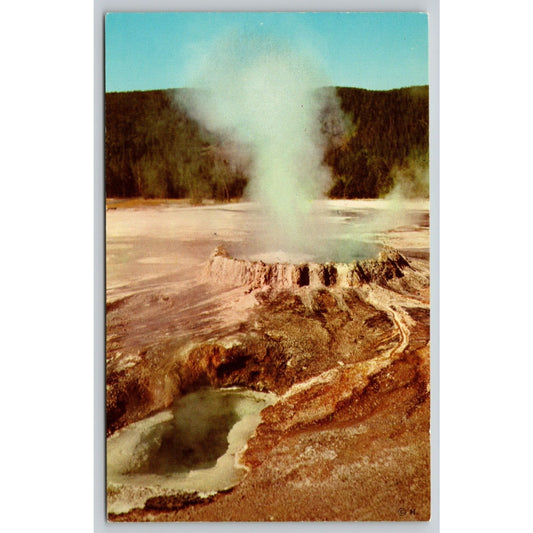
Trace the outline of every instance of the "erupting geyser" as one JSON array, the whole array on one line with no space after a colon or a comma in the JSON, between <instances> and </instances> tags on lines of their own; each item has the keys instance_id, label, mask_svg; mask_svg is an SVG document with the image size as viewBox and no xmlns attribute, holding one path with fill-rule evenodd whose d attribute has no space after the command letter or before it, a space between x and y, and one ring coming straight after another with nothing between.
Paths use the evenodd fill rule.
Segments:
<instances>
[{"instance_id":1,"label":"erupting geyser","mask_svg":"<svg viewBox=\"0 0 533 533\"><path fill-rule=\"evenodd\" d=\"M328 121L339 122L333 129L342 130L343 119L333 88L327 88L327 82L306 55L298 54L272 39L234 39L221 43L208 62L198 81L199 89L190 94L185 104L192 115L208 129L236 147L232 153L235 158L244 155L249 164L250 181L246 193L259 210L250 220L249 242L232 252L244 261L232 260L228 251L219 249L213 254L208 267L210 276L231 284L254 286L270 285L283 287L298 286L356 286L380 275L398 277L405 262L398 253L383 252L373 261L381 250L375 243L359 241L342 233L347 230L332 222L331 214L320 208L316 200L323 197L330 179L329 169L322 163L327 140L324 133L324 110L328 109Z\"/></svg>"},{"instance_id":2,"label":"erupting geyser","mask_svg":"<svg viewBox=\"0 0 533 533\"><path fill-rule=\"evenodd\" d=\"M280 251L290 255L297 255L313 246L314 238L320 236L321 222L312 201L323 196L330 181L329 169L323 164L325 142L322 119L325 108L338 109L335 92L307 56L298 54L273 39L247 39L234 37L230 40L220 43L196 82L199 88L184 102L191 114L207 128L238 147L234 152L237 157L244 154L250 163L250 181L245 194L261 208L262 221L253 232L253 244L260 244L265 252ZM342 116L339 109L336 116Z\"/></svg>"}]
</instances>

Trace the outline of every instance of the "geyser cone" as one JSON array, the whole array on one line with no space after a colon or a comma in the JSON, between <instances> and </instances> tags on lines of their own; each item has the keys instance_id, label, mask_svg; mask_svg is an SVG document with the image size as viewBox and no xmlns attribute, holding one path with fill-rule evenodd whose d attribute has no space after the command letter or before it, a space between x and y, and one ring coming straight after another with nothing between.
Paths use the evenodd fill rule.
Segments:
<instances>
[{"instance_id":1,"label":"geyser cone","mask_svg":"<svg viewBox=\"0 0 533 533\"><path fill-rule=\"evenodd\" d=\"M353 261L349 263L335 262L318 263L314 262L307 262L298 264L290 263L269 263L259 260L255 261L231 257L224 247L220 246L214 250L207 266L207 274L211 280L218 283L231 286L245 286L254 289L268 286L274 288L288 288L309 287L313 288L328 287L354 287L373 282L385 282L393 278L399 278L404 276L403 271L409 267L409 263L398 251L390 249L380 252L376 258Z\"/></svg>"}]
</instances>

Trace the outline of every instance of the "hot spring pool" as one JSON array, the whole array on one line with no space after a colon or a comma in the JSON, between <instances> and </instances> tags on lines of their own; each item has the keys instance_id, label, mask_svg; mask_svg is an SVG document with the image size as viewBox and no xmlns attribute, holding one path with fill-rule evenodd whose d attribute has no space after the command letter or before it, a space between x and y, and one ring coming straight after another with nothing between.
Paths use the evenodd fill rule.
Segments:
<instances>
[{"instance_id":1,"label":"hot spring pool","mask_svg":"<svg viewBox=\"0 0 533 533\"><path fill-rule=\"evenodd\" d=\"M174 494L178 492L194 492L207 495L230 488L241 480L246 470L239 462L239 455L259 424L261 410L275 402L276 396L243 389L231 388L227 389L203 389L187 395L177 400L173 407L121 429L107 439L107 463L108 513L122 513L138 507L142 507L149 497Z\"/></svg>"}]
</instances>

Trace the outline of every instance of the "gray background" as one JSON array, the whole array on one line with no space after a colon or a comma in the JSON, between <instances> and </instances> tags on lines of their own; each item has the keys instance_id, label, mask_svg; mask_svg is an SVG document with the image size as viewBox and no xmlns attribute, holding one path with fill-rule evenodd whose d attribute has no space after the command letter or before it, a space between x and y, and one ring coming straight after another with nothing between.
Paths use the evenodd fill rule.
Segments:
<instances>
[{"instance_id":1,"label":"gray background","mask_svg":"<svg viewBox=\"0 0 533 533\"><path fill-rule=\"evenodd\" d=\"M439 487L439 296L439 156L439 0L336 0L292 1L289 9L287 0L256 1L252 3L236 0L198 0L194 2L185 0L94 0L94 195L95 201L94 284L95 288L94 305L94 417L94 531L99 533L108 530L133 531L247 531L251 528L261 531L307 531L312 530L370 532L380 533L417 531L434 533L440 530ZM431 432L432 454L432 518L430 522L374 522L237 523L233 522L205 523L107 523L105 513L105 266L105 211L103 138L104 56L104 14L113 11L143 12L148 11L416 11L429 13L429 64L430 106L431 259L432 280L431 299L431 337L432 405Z\"/></svg>"}]
</instances>

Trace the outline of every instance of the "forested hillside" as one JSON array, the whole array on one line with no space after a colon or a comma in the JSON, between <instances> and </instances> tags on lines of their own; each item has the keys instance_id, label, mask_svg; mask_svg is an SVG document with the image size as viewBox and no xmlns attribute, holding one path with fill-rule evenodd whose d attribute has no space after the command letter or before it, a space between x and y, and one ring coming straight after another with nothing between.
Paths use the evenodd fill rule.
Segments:
<instances>
[{"instance_id":1,"label":"forested hillside","mask_svg":"<svg viewBox=\"0 0 533 533\"><path fill-rule=\"evenodd\" d=\"M207 197L222 200L240 197L247 182L247 162L242 159L237 163L231 152L232 148L202 128L176 104L176 94L185 93L186 88L173 91L155 91L116 93L107 93L105 97L105 173L107 197L190 198L195 202ZM429 137L428 116L428 86L384 91L373 91L351 88L336 88L342 109L350 119L341 134L337 131L323 160L332 168L333 183L329 193L331 197L355 198L359 197L374 198L385 194L391 190L397 180L401 179L411 195L427 195L427 180ZM328 131L328 110L324 111L324 129Z\"/></svg>"},{"instance_id":2,"label":"forested hillside","mask_svg":"<svg viewBox=\"0 0 533 533\"><path fill-rule=\"evenodd\" d=\"M404 181L412 181L420 190L411 187L411 192L425 194L420 174L427 174L429 163L429 101L428 86L386 91L374 91L346 88L337 88L343 111L351 118L352 124L345 136L342 145L329 151L324 159L333 171L334 183L329 196L352 198L364 197L371 198L379 197L389 192L399 177Z\"/></svg>"}]
</instances>

